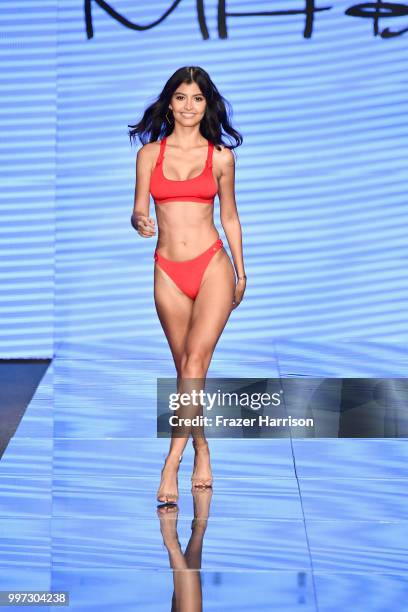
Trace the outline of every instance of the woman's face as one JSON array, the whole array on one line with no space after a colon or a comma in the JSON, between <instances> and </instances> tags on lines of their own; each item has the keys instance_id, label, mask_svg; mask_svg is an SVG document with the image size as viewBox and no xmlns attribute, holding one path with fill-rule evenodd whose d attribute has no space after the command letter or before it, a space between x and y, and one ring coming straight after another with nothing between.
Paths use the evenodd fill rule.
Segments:
<instances>
[{"instance_id":1,"label":"woman's face","mask_svg":"<svg viewBox=\"0 0 408 612\"><path fill-rule=\"evenodd\" d=\"M187 84L182 82L177 88L173 94L169 108L171 108L173 112L175 122L178 122L184 126L193 126L200 123L204 115L206 107L206 100L204 96L196 83Z\"/></svg>"}]
</instances>

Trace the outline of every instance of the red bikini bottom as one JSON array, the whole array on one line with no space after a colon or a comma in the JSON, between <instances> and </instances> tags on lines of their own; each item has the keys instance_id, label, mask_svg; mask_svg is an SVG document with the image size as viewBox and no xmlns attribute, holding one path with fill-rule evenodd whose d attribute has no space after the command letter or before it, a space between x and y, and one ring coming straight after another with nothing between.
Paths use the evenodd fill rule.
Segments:
<instances>
[{"instance_id":1,"label":"red bikini bottom","mask_svg":"<svg viewBox=\"0 0 408 612\"><path fill-rule=\"evenodd\" d=\"M175 261L165 258L155 250L154 259L161 269L168 275L184 294L194 300L198 294L203 275L206 269L215 253L223 247L223 241L219 238L215 243L202 253L196 257L192 259L181 261Z\"/></svg>"}]
</instances>

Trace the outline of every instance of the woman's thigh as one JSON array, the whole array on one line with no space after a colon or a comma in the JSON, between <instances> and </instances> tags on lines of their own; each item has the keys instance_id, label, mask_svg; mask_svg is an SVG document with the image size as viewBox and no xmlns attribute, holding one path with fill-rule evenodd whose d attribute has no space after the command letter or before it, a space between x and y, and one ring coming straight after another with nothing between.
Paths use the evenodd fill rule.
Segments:
<instances>
[{"instance_id":1,"label":"woman's thigh","mask_svg":"<svg viewBox=\"0 0 408 612\"><path fill-rule=\"evenodd\" d=\"M218 340L227 322L232 310L235 287L235 273L230 260L225 250L221 249L212 258L204 274L198 295L193 305L190 324L185 345L185 352L187 356L193 353L202 355L208 361L207 368Z\"/></svg>"},{"instance_id":2,"label":"woman's thigh","mask_svg":"<svg viewBox=\"0 0 408 612\"><path fill-rule=\"evenodd\" d=\"M181 359L184 349L192 314L193 305L193 301L178 288L169 276L155 264L154 279L154 297L157 313L171 350L177 371L180 369Z\"/></svg>"}]
</instances>

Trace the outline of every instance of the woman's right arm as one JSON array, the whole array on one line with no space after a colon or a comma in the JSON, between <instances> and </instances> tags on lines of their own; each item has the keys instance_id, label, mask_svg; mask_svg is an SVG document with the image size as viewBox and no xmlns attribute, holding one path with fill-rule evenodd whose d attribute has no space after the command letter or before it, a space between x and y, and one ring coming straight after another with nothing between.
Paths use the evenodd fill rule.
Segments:
<instances>
[{"instance_id":1,"label":"woman's right arm","mask_svg":"<svg viewBox=\"0 0 408 612\"><path fill-rule=\"evenodd\" d=\"M149 217L150 199L150 179L152 163L150 142L140 148L136 157L136 173L134 199L134 206L131 218L131 224L141 237L151 237L155 235L155 223L153 218Z\"/></svg>"}]
</instances>

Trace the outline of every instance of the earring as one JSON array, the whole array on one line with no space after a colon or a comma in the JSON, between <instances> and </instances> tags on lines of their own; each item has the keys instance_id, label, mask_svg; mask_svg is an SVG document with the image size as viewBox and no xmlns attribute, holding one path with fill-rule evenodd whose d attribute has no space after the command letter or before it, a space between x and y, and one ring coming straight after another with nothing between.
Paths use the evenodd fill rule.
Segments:
<instances>
[{"instance_id":1,"label":"earring","mask_svg":"<svg viewBox=\"0 0 408 612\"><path fill-rule=\"evenodd\" d=\"M168 112L169 109L168 109L165 116L168 123L171 124L171 122L167 116Z\"/></svg>"}]
</instances>

